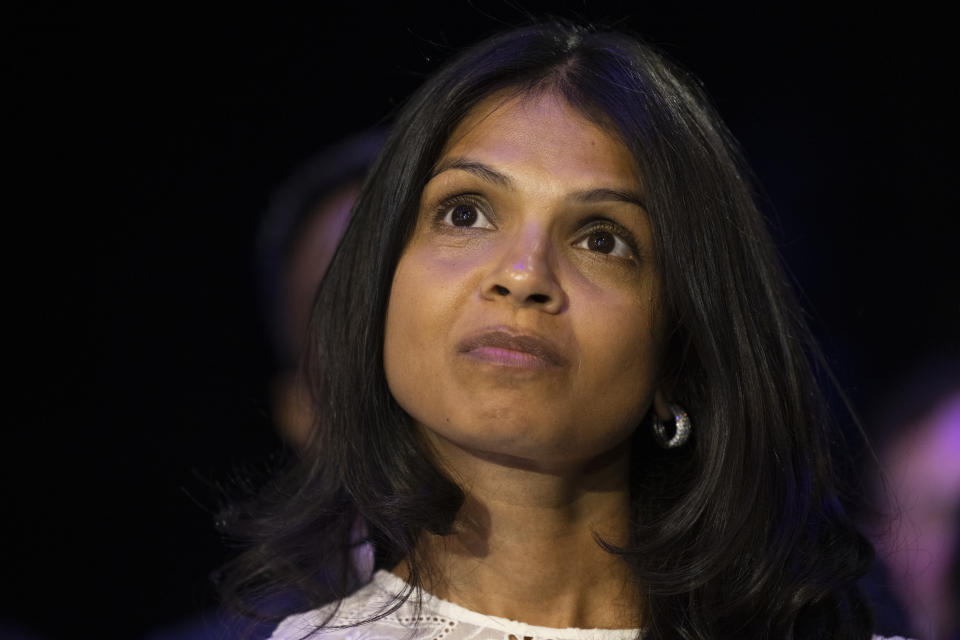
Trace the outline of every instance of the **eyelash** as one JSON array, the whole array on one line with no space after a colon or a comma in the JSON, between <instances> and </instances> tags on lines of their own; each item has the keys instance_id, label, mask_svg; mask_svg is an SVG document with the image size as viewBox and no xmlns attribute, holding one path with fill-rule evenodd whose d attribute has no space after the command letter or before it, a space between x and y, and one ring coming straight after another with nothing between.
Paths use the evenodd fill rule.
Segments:
<instances>
[{"instance_id":1,"label":"eyelash","mask_svg":"<svg viewBox=\"0 0 960 640\"><path fill-rule=\"evenodd\" d=\"M631 255L629 258L621 256L613 256L621 259L639 259L638 244L634 235L626 228L616 223L606 219L594 219L592 224L581 234L576 244L582 243L593 233L597 231L606 231L625 244ZM610 254L600 254L603 255L612 255Z\"/></svg>"},{"instance_id":2,"label":"eyelash","mask_svg":"<svg viewBox=\"0 0 960 640\"><path fill-rule=\"evenodd\" d=\"M478 213L492 223L491 216L487 214L479 199L470 194L459 194L443 201L436 210L434 220L435 223L445 227L455 227L457 226L445 222L446 217L450 214L455 207L462 205L468 205L474 207ZM472 227L456 227L461 229L472 228Z\"/></svg>"},{"instance_id":3,"label":"eyelash","mask_svg":"<svg viewBox=\"0 0 960 640\"><path fill-rule=\"evenodd\" d=\"M614 222L604 218L590 218L583 223L588 226L578 237L576 244L580 244L588 238L590 234L599 231L607 231L624 243L632 254L631 258L625 258L621 256L611 256L622 259L639 259L638 244L634 235L626 228ZM461 205L468 205L474 207L478 213L492 223L492 216L487 214L479 199L472 194L460 194L446 199L436 208L434 215L434 223L445 228L453 227L462 229L477 228L475 227L458 227L445 221L447 216L451 214L454 208Z\"/></svg>"}]
</instances>

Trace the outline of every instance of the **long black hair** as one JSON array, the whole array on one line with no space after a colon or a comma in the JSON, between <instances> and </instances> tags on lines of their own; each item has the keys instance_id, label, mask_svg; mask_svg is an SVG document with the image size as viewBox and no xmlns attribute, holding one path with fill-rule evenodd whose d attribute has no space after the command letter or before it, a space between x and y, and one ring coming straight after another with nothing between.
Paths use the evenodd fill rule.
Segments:
<instances>
[{"instance_id":1,"label":"long black hair","mask_svg":"<svg viewBox=\"0 0 960 640\"><path fill-rule=\"evenodd\" d=\"M632 152L640 169L663 282L665 312L672 326L663 377L693 420L694 435L685 447L668 451L656 447L647 428L638 428L633 438L631 538L627 546L607 549L627 562L644 597L637 605L649 638L868 638L872 617L854 583L872 561L872 548L850 523L839 501L829 457L832 424L813 372L818 356L780 266L736 144L694 79L633 37L550 21L502 33L462 53L426 82L399 113L392 132L367 179L343 239L316 297L306 364L320 425L307 453L252 500L225 511L225 527L250 547L229 566L222 584L227 595L295 587L305 598L295 606L313 606L345 597L363 582L352 559L359 543L371 542L377 569L410 559L410 583L419 587L424 577L413 552L421 532L448 533L464 497L460 489L433 466L421 449L409 418L390 395L383 368L384 321L393 273L416 220L421 192L452 130L476 104L497 91L552 92L618 137Z\"/></svg>"}]
</instances>

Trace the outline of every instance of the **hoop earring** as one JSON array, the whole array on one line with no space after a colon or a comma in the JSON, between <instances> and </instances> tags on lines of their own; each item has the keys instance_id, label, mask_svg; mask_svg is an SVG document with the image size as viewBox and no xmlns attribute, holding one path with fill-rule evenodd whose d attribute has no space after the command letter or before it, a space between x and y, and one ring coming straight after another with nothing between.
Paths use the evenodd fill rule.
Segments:
<instances>
[{"instance_id":1,"label":"hoop earring","mask_svg":"<svg viewBox=\"0 0 960 640\"><path fill-rule=\"evenodd\" d=\"M674 416L675 424L675 429L672 437L668 437L664 423L658 417L655 410L653 411L652 422L653 430L656 441L662 448L669 449L680 447L688 440L692 429L691 421L687 413L681 406L674 404L669 404L668 408Z\"/></svg>"}]
</instances>

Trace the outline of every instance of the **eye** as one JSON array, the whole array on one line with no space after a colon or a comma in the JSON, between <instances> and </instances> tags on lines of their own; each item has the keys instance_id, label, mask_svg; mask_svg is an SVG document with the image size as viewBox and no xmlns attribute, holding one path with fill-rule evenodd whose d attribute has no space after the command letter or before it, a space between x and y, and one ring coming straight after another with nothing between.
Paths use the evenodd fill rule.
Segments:
<instances>
[{"instance_id":1,"label":"eye","mask_svg":"<svg viewBox=\"0 0 960 640\"><path fill-rule=\"evenodd\" d=\"M441 207L440 212L444 224L451 226L465 228L473 228L494 229L495 227L477 204L471 201L456 201L446 203Z\"/></svg>"},{"instance_id":2,"label":"eye","mask_svg":"<svg viewBox=\"0 0 960 640\"><path fill-rule=\"evenodd\" d=\"M610 223L603 223L590 228L582 238L574 246L598 253L610 255L626 259L634 259L637 253L633 246L632 238L629 232L617 225Z\"/></svg>"}]
</instances>

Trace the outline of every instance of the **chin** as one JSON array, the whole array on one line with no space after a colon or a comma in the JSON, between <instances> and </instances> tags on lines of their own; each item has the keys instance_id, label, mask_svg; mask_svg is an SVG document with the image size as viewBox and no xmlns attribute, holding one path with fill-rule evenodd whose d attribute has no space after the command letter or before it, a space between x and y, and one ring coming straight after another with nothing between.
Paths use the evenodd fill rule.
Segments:
<instances>
[{"instance_id":1,"label":"chin","mask_svg":"<svg viewBox=\"0 0 960 640\"><path fill-rule=\"evenodd\" d=\"M541 471L558 471L585 467L615 451L620 451L629 441L632 429L608 433L604 438L584 438L582 433L571 433L572 429L552 424L503 416L498 419L468 422L468 428L454 429L435 429L421 425L421 429L428 435L428 440L439 440L441 454L452 447L470 456L509 467Z\"/></svg>"}]
</instances>

